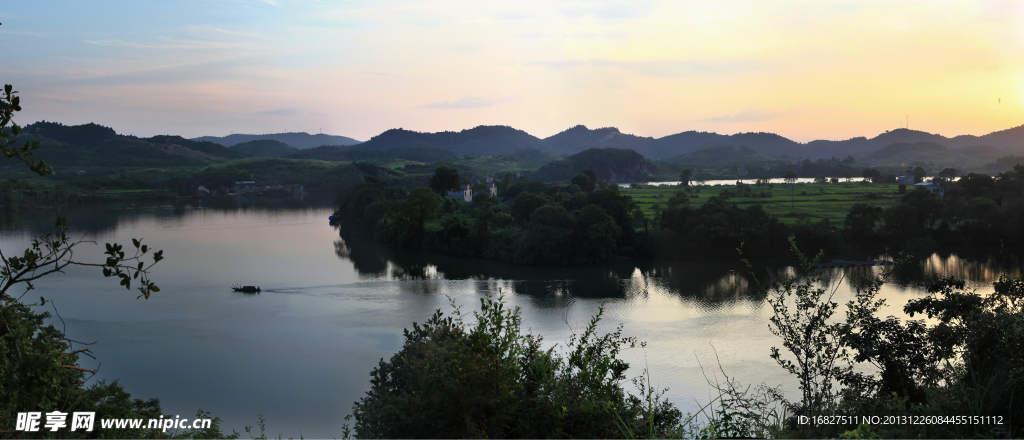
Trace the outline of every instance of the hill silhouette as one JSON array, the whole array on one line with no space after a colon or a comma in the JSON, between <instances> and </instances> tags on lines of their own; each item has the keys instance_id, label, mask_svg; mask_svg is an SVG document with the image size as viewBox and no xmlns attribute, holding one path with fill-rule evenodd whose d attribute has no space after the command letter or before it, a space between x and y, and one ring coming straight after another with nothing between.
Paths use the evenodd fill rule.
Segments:
<instances>
[{"instance_id":1,"label":"hill silhouette","mask_svg":"<svg viewBox=\"0 0 1024 440\"><path fill-rule=\"evenodd\" d=\"M802 143L768 132L725 134L710 132L686 131L658 138L646 137L623 133L615 127L592 129L580 124L544 139L509 126L479 126L461 131L419 132L398 128L388 130L362 143L346 137L303 133L282 133L266 135L234 135L223 137L206 136L190 139L169 135L140 138L117 134L113 128L93 123L71 126L55 122L40 121L25 127L26 135L40 137L58 145L46 155L67 166L96 165L105 160L130 166L161 166L161 156L168 166L257 155L271 157L319 158L327 160L358 160L378 158L398 158L427 162L451 159L452 155L498 156L531 154L535 156L575 154L586 150L611 148L632 150L654 160L668 159L716 147L746 148L768 159L796 160L854 156L875 161L887 159L942 164L972 166L979 160L990 161L998 157L1024 155L1024 125L977 136L963 135L950 138L918 130L900 129L890 130L872 137L856 137L844 140L818 140ZM298 151L331 144L337 146L303 154ZM921 143L944 148L918 147ZM230 148L246 143L252 143L240 148Z\"/></svg>"},{"instance_id":2,"label":"hill silhouette","mask_svg":"<svg viewBox=\"0 0 1024 440\"><path fill-rule=\"evenodd\" d=\"M295 153L299 150L284 143L269 139L259 139L233 145L230 148L240 153L250 156L261 157L284 158L288 157Z\"/></svg>"},{"instance_id":3,"label":"hill silhouette","mask_svg":"<svg viewBox=\"0 0 1024 440\"><path fill-rule=\"evenodd\" d=\"M234 159L247 157L247 154L237 151L216 143L208 141L195 141L178 136L172 135L161 135L140 139L153 144L165 146L165 150L174 150L183 147L193 151L203 153L212 158Z\"/></svg>"},{"instance_id":4,"label":"hill silhouette","mask_svg":"<svg viewBox=\"0 0 1024 440\"><path fill-rule=\"evenodd\" d=\"M617 128L613 127L600 128L592 130L583 125L578 125L569 129L544 139L543 143L548 148L548 152L559 154L571 154L594 148L610 148L629 149L640 151L655 138L644 137L621 133Z\"/></svg>"},{"instance_id":5,"label":"hill silhouette","mask_svg":"<svg viewBox=\"0 0 1024 440\"><path fill-rule=\"evenodd\" d=\"M484 156L510 155L521 149L535 149L548 150L541 140L523 131L506 126L479 126L457 132L450 131L430 133L412 131L399 128L388 130L359 145L360 150L386 150L409 147L443 149L462 155L470 154Z\"/></svg>"},{"instance_id":6,"label":"hill silhouette","mask_svg":"<svg viewBox=\"0 0 1024 440\"><path fill-rule=\"evenodd\" d=\"M289 132L287 133L281 133L257 135L253 134L233 134L221 137L211 136L203 136L191 139L197 141L211 141L229 147L245 142L257 140L272 140L286 144L297 149L306 149L324 145L336 145L345 146L357 144L361 142L348 137L323 134L310 134L302 132Z\"/></svg>"}]
</instances>

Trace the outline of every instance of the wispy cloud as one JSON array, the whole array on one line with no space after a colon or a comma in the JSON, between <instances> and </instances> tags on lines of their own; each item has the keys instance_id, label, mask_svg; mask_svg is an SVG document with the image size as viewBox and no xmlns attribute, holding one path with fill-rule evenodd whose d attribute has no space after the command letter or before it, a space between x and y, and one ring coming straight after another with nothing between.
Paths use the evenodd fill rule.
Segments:
<instances>
[{"instance_id":1,"label":"wispy cloud","mask_svg":"<svg viewBox=\"0 0 1024 440\"><path fill-rule=\"evenodd\" d=\"M156 43L140 43L114 39L115 40L84 40L85 43L98 46L156 49L222 49L230 46L224 42L193 40L184 40L161 37L162 42Z\"/></svg>"},{"instance_id":2,"label":"wispy cloud","mask_svg":"<svg viewBox=\"0 0 1024 440\"><path fill-rule=\"evenodd\" d=\"M296 109L292 108L280 108L282 109L268 110L255 113L262 116L279 116L283 117L296 116L302 113Z\"/></svg>"},{"instance_id":3,"label":"wispy cloud","mask_svg":"<svg viewBox=\"0 0 1024 440\"><path fill-rule=\"evenodd\" d=\"M776 119L790 113L790 111L766 111L754 109L747 109L737 113L714 116L701 120L703 121L725 123L750 122L758 122Z\"/></svg>"},{"instance_id":4,"label":"wispy cloud","mask_svg":"<svg viewBox=\"0 0 1024 440\"><path fill-rule=\"evenodd\" d=\"M636 1L606 0L604 1L592 1L582 2L563 8L560 13L567 18L576 19L590 17L605 20L618 20L638 18L646 16L650 13L651 9L650 2L644 1Z\"/></svg>"},{"instance_id":5,"label":"wispy cloud","mask_svg":"<svg viewBox=\"0 0 1024 440\"><path fill-rule=\"evenodd\" d=\"M608 68L616 68L654 77L681 77L703 75L718 75L736 73L745 73L762 66L763 62L745 59L711 60L663 60L641 61L599 60L575 60L535 61L524 64L528 66L543 67L556 70L562 70L585 67Z\"/></svg>"},{"instance_id":6,"label":"wispy cloud","mask_svg":"<svg viewBox=\"0 0 1024 440\"><path fill-rule=\"evenodd\" d=\"M468 109L489 107L504 104L515 100L515 96L501 97L480 97L469 95L451 101L447 100L439 102L435 102L421 106L422 108L443 109Z\"/></svg>"}]
</instances>

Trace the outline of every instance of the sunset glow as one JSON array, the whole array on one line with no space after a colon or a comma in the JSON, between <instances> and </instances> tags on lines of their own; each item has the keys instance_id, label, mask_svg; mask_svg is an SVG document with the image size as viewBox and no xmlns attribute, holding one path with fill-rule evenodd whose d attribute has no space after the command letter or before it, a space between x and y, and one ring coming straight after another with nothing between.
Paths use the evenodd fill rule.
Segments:
<instances>
[{"instance_id":1,"label":"sunset glow","mask_svg":"<svg viewBox=\"0 0 1024 440\"><path fill-rule=\"evenodd\" d=\"M0 8L0 81L14 84L24 98L23 124L45 119L72 124L96 122L136 136L174 133L189 136L298 131L331 133L363 140L394 127L423 131L461 130L478 125L509 125L543 138L577 124L618 127L622 132L658 137L689 130L724 132L769 131L800 141L868 136L903 126L949 136L986 133L1024 124L1024 5L1011 1L863 1L859 2L783 1L562 1L480 2L449 0L403 1L37 2L14 0Z\"/></svg>"}]
</instances>

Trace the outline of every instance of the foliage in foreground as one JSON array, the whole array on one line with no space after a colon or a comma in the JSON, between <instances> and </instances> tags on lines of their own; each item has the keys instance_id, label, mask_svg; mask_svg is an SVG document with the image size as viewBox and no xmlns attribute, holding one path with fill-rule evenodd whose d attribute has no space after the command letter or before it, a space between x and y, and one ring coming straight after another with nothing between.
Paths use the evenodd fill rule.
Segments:
<instances>
[{"instance_id":1,"label":"foliage in foreground","mask_svg":"<svg viewBox=\"0 0 1024 440\"><path fill-rule=\"evenodd\" d=\"M903 310L912 317L921 313L931 320L904 320L891 316L880 318L879 313L886 300L877 298L888 274L859 283L855 297L846 306L845 320L836 315L839 305L832 298L842 280L828 280L824 272L811 269L814 261L798 253L803 264L796 276L770 282L767 286L767 300L772 307L771 330L782 339L783 350L772 348L772 359L799 379L800 400L788 401L777 392L766 397L783 404L790 416L781 435L789 437L880 436L884 438L917 438L1018 437L1024 434L1024 361L1024 280L1002 277L994 283L994 293L986 296L965 288L965 282L947 277L931 284L926 297L909 300ZM851 415L906 417L899 422L863 425L863 420L830 425L801 422L801 417ZM874 368L854 368L865 363Z\"/></svg>"},{"instance_id":2,"label":"foliage in foreground","mask_svg":"<svg viewBox=\"0 0 1024 440\"><path fill-rule=\"evenodd\" d=\"M480 312L474 312L476 326L467 325L458 309L449 317L439 310L424 325L415 324L404 332L406 341L401 351L372 371L371 390L354 405L355 431L360 438L542 438L561 437L594 438L671 435L680 427L681 413L641 378L633 381L641 390L641 397L623 391L622 384L628 364L617 357L622 349L636 346L635 338L623 337L621 327L614 332L600 336L595 332L603 310L599 311L582 333L571 338L563 354L552 348L544 350L539 336L521 332L519 308L508 309L501 298L482 298Z\"/></svg>"}]
</instances>

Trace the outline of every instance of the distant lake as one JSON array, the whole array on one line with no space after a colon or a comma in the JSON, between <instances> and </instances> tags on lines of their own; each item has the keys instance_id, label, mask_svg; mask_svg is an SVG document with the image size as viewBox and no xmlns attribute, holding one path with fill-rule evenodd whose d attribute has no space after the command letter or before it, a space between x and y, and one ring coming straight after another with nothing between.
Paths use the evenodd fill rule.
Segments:
<instances>
[{"instance_id":1,"label":"distant lake","mask_svg":"<svg viewBox=\"0 0 1024 440\"><path fill-rule=\"evenodd\" d=\"M563 345L573 330L580 330L603 302L607 308L601 331L624 323L624 333L647 342L647 347L625 351L632 378L648 368L656 386L671 388L667 396L686 413L710 400L706 377L722 379L718 363L728 375L748 384L769 383L795 392L795 382L769 359L769 348L780 343L768 330L769 307L753 292L741 266L727 262L663 263L625 260L602 266L562 268L527 267L411 251L373 243L327 224L333 207L323 202L264 199L230 199L187 203L89 206L64 212L74 231L98 242L129 243L133 236L165 252L166 259L155 267L153 278L162 289L148 300L136 300L137 291L126 291L95 269L75 268L41 280L29 297L44 296L55 303L73 339L98 342L92 348L99 360L84 359L88 368L101 364L98 378L117 379L137 398L160 397L165 413L192 416L198 407L222 418L228 431L256 424L260 412L267 418L268 434L322 439L336 436L353 403L369 388L369 373L381 358L388 358L402 347L402 329L429 318L437 308L449 312L449 297L471 313L484 293L504 292L509 303L522 308L524 327L543 335L547 343ZM921 295L920 281L948 275L966 278L981 291L991 291L991 282L1002 272L1021 275L1020 257L982 251L920 255L921 269L902 275L883 291L890 305L886 313L899 315L905 301ZM32 233L53 224L54 211L0 217L0 244L5 253L26 248ZM257 295L231 292L231 284L261 285L263 292ZM786 271L786 261L757 262L758 270ZM78 255L100 261L101 246L86 246ZM875 268L847 269L847 279L857 279ZM839 293L841 303L851 296L847 284ZM876 259L883 256L867 255L855 258Z\"/></svg>"}]
</instances>

